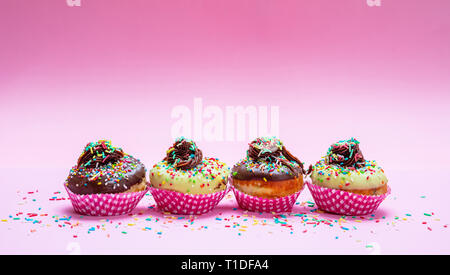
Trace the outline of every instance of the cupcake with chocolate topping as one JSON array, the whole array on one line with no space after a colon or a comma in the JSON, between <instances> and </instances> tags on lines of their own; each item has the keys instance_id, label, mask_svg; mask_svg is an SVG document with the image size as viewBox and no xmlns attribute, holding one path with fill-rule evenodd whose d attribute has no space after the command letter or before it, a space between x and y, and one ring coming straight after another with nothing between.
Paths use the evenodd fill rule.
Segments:
<instances>
[{"instance_id":1,"label":"cupcake with chocolate topping","mask_svg":"<svg viewBox=\"0 0 450 275\"><path fill-rule=\"evenodd\" d=\"M171 147L166 151L166 155L164 159L153 166L149 173L150 177L151 191L159 208L165 211L177 214L202 214L207 212L214 208L227 192L227 181L229 174L229 169L226 164L220 161L216 158L204 157L202 152L197 146L195 142L186 138L182 137L177 139Z\"/></svg>"},{"instance_id":2,"label":"cupcake with chocolate topping","mask_svg":"<svg viewBox=\"0 0 450 275\"><path fill-rule=\"evenodd\" d=\"M239 204L242 208L254 211L273 212L283 212L290 211L294 202L300 193L304 186L304 181L303 177L306 172L301 161L290 153L279 139L275 138L260 137L251 142L247 151L247 156L235 165L232 169L231 179L234 192Z\"/></svg>"},{"instance_id":3,"label":"cupcake with chocolate topping","mask_svg":"<svg viewBox=\"0 0 450 275\"><path fill-rule=\"evenodd\" d=\"M71 170L65 182L65 186L76 212L88 215L119 215L127 213L134 209L138 202L147 191L146 170L144 165L136 158L123 152L121 148L113 147L110 141L106 140L100 140L97 142L92 142L86 145L75 166Z\"/></svg>"},{"instance_id":4,"label":"cupcake with chocolate topping","mask_svg":"<svg viewBox=\"0 0 450 275\"><path fill-rule=\"evenodd\" d=\"M388 181L383 169L374 161L370 161L365 159L359 146L360 142L353 138L347 140L343 140L335 143L330 146L325 156L313 166L310 176L312 181L308 186L319 208L323 210L340 214L359 215L372 213L386 196L389 192Z\"/></svg>"}]
</instances>

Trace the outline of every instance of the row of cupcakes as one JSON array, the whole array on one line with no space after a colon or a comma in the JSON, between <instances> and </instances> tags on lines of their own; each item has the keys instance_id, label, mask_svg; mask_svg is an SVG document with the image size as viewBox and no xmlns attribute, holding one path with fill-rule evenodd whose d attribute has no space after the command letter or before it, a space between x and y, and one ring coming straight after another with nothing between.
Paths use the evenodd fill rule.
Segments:
<instances>
[{"instance_id":1,"label":"row of cupcakes","mask_svg":"<svg viewBox=\"0 0 450 275\"><path fill-rule=\"evenodd\" d=\"M390 191L384 171L375 161L366 161L359 147L359 142L354 138L337 142L330 146L325 156L315 164L306 169L303 162L289 152L281 141L275 137L254 139L250 144L245 157L231 168L216 158L205 157L194 141L181 137L168 149L164 158L150 169L147 181L145 166L137 159L118 148L112 146L110 141L104 140L87 144L79 158L77 163L71 170L65 182L65 186L75 211L83 215L106 216L127 214L133 210L146 193L150 190L160 210L174 214L197 215L209 212L222 200L229 190L233 190L238 204L242 209L259 212L290 212L298 196L307 185L319 209L329 212L346 215L366 215L374 212Z\"/></svg>"}]
</instances>

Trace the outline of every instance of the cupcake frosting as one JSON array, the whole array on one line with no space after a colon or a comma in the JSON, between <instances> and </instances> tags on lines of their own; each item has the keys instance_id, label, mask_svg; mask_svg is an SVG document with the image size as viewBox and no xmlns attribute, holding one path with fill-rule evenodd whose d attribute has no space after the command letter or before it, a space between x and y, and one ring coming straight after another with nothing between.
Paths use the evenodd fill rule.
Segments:
<instances>
[{"instance_id":1,"label":"cupcake frosting","mask_svg":"<svg viewBox=\"0 0 450 275\"><path fill-rule=\"evenodd\" d=\"M77 165L71 169L65 183L68 188L73 192L77 194L117 193L129 191L134 185L145 183L145 167L140 161L132 156L127 154L120 148L113 147L109 141L105 140L101 140L97 142L92 142L87 145L80 156Z\"/></svg>"},{"instance_id":2,"label":"cupcake frosting","mask_svg":"<svg viewBox=\"0 0 450 275\"><path fill-rule=\"evenodd\" d=\"M305 173L302 162L292 155L285 147L279 139L272 137L260 137L251 142L247 151L247 156L235 165L232 170L232 178L243 180L262 179L276 181L281 181L296 178Z\"/></svg>"},{"instance_id":3,"label":"cupcake frosting","mask_svg":"<svg viewBox=\"0 0 450 275\"><path fill-rule=\"evenodd\" d=\"M359 143L356 139L352 138L353 139L340 141L330 146L326 155L312 167L311 178L313 183L320 186L336 189L349 190L359 190L377 188L387 184L388 181L383 169L374 161L365 160L359 147Z\"/></svg>"},{"instance_id":4,"label":"cupcake frosting","mask_svg":"<svg viewBox=\"0 0 450 275\"><path fill-rule=\"evenodd\" d=\"M353 138L349 140L339 141L339 142L332 144L328 150L326 157L326 162L329 164L335 165L343 167L348 167L361 168L365 166L365 160L361 151L359 147L359 141Z\"/></svg>"},{"instance_id":5,"label":"cupcake frosting","mask_svg":"<svg viewBox=\"0 0 450 275\"><path fill-rule=\"evenodd\" d=\"M191 169L195 167L202 162L203 155L201 150L196 146L195 142L189 140L182 137L177 139L173 145L167 150L165 160L175 168L178 168L183 170L187 170Z\"/></svg>"},{"instance_id":6,"label":"cupcake frosting","mask_svg":"<svg viewBox=\"0 0 450 275\"><path fill-rule=\"evenodd\" d=\"M195 194L205 194L217 192L225 189L229 173L229 169L226 164L220 161L216 158L204 157L201 150L196 145L193 141L183 137L177 139L173 145L167 150L165 158L161 161L154 165L150 171L150 181L152 186L156 188L165 189L184 193Z\"/></svg>"}]
</instances>

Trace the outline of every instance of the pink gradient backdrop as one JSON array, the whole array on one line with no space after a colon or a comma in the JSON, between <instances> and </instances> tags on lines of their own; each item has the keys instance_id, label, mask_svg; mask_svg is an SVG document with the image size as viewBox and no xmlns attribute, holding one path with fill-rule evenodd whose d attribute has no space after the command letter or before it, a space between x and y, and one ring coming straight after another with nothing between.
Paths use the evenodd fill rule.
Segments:
<instances>
[{"instance_id":1,"label":"pink gradient backdrop","mask_svg":"<svg viewBox=\"0 0 450 275\"><path fill-rule=\"evenodd\" d=\"M366 159L376 159L385 168L394 192L403 198L401 208L407 210L418 206L414 198L426 192L432 199L431 204L444 220L450 218L446 193L450 191L448 175L450 164L450 131L448 125L450 114L450 1L383 0L380 7L369 7L365 0L337 1L318 0L298 1L290 0L140 1L82 0L82 7L68 7L64 1L44 0L37 1L7 0L2 2L0 10L0 136L1 151L0 166L2 189L0 214L4 216L15 211L15 202L10 195L18 190L39 189L58 190L85 143L104 137L140 159L149 167L161 158L171 142L170 129L174 120L170 118L171 109L178 104L192 108L194 97L201 97L204 105L280 106L280 136L293 153L308 164L315 162L325 153L330 143L353 136L359 139ZM317 236L290 244L284 249L269 241L266 247L258 247L257 238L249 236L245 242L246 248L235 248L237 240L231 238L214 248L203 242L195 251L177 247L177 239L168 239L158 247L143 247L137 243L118 253L308 253L365 253L345 243L328 245L319 250L314 248ZM382 235L377 241L386 243L386 253L448 253L449 231L435 232L426 243L408 248L409 240L430 232L404 228L405 240L399 240L398 235ZM21 233L2 234L0 253L65 253L55 246L42 247L45 237L17 245ZM199 142L205 154L216 156L231 165L245 155L246 142ZM385 211L395 211L396 204L386 202ZM91 253L108 253L112 251L92 248ZM191 235L194 245L198 238L214 238ZM388 245L395 240L401 243Z\"/></svg>"}]
</instances>

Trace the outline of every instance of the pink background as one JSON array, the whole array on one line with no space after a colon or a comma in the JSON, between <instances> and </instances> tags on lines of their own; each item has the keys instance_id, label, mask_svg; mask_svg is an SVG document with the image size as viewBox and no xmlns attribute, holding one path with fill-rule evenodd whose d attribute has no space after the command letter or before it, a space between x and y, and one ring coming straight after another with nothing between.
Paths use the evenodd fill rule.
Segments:
<instances>
[{"instance_id":1,"label":"pink background","mask_svg":"<svg viewBox=\"0 0 450 275\"><path fill-rule=\"evenodd\" d=\"M365 254L370 252L365 245L375 242L381 246L381 253L449 253L449 232L446 225L450 220L448 205L450 154L448 121L450 117L450 33L449 0L381 0L381 7L369 7L365 1L291 0L138 1L82 0L82 7L68 7L65 0L5 0L0 7L0 141L0 180L2 184L0 221L0 253L67 253L66 244L76 240L84 253L229 253L259 254L348 253ZM203 98L203 106L280 106L280 137L292 153L308 164L318 161L332 142L354 136L359 139L365 158L376 160L385 168L393 193L381 206L377 215L386 217L382 222L348 222L359 229L347 232L315 226L302 235L303 226L292 216L292 225L301 227L291 235L274 225L270 234L265 227L255 226L239 235L225 228L216 217L236 215L235 203L232 197L224 201L221 208L195 222L209 230L190 230L181 224L159 228L165 233L159 234L136 230L123 234L115 229L105 230L110 236L86 234L87 228L104 223L100 218L81 218L72 212L69 201L49 201L55 191L63 191L62 184L86 142L106 138L142 160L148 168L161 159L171 142L170 129L175 120L170 117L172 107L185 104L192 110L194 97ZM202 142L198 143L205 155L217 157L231 165L245 155L247 142ZM40 210L52 215L72 216L72 222L80 221L83 225L75 238L69 229L63 230L50 219L35 224L22 220L13 220L17 213ZM138 207L142 217L159 215L162 221L172 219L148 208L153 199L146 197ZM39 189L36 200L26 204L23 194ZM305 190L297 202L311 200L309 192ZM127 225L131 216L112 219ZM434 213L430 218L422 213Z\"/></svg>"}]
</instances>

